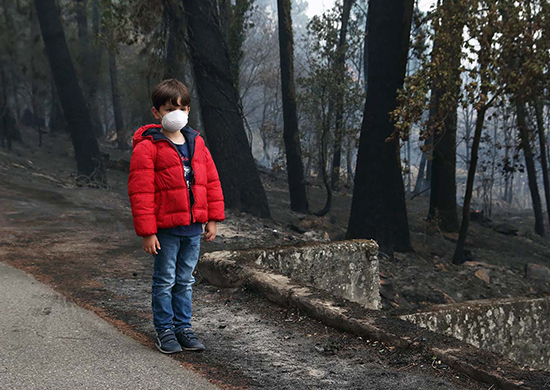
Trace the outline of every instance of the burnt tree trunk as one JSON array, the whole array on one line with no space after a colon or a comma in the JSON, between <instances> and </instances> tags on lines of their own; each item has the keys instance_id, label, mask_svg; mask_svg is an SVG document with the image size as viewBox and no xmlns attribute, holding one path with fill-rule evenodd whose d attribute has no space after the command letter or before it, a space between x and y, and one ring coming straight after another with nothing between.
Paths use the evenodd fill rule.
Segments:
<instances>
[{"instance_id":1,"label":"burnt tree trunk","mask_svg":"<svg viewBox=\"0 0 550 390\"><path fill-rule=\"evenodd\" d=\"M93 132L93 127L89 111L78 82L77 76L67 44L55 0L35 0L36 7L45 46L51 69L66 120L69 127L76 158L78 172L86 180L104 182L106 178L97 140Z\"/></svg>"},{"instance_id":2,"label":"burnt tree trunk","mask_svg":"<svg viewBox=\"0 0 550 390\"><path fill-rule=\"evenodd\" d=\"M117 147L122 150L130 148L126 141L124 134L124 125L118 85L118 73L116 61L116 53L115 49L110 49L108 56L109 70L111 90L113 106L113 110L115 123L115 127L117 136Z\"/></svg>"},{"instance_id":3,"label":"burnt tree trunk","mask_svg":"<svg viewBox=\"0 0 550 390\"><path fill-rule=\"evenodd\" d=\"M328 144L327 140L330 129L331 122L330 119L333 115L332 106L328 100L328 97L323 88L323 92L320 93L321 99L320 110L320 114L322 117L322 132L321 139L319 143L319 168L327 194L325 205L321 210L312 213L317 216L324 216L330 211L332 204L332 189L329 175L327 171L328 153Z\"/></svg>"},{"instance_id":4,"label":"burnt tree trunk","mask_svg":"<svg viewBox=\"0 0 550 390\"><path fill-rule=\"evenodd\" d=\"M548 216L550 222L550 181L548 169L548 160L546 148L546 141L544 124L543 115L543 108L540 99L536 99L534 104L539 138L539 145L541 153L541 162L546 203Z\"/></svg>"},{"instance_id":5,"label":"burnt tree trunk","mask_svg":"<svg viewBox=\"0 0 550 390\"><path fill-rule=\"evenodd\" d=\"M426 191L432 188L430 188L433 169L433 135L426 139L429 150L427 156L427 162L425 180L423 180L423 182L422 191Z\"/></svg>"},{"instance_id":6,"label":"burnt tree trunk","mask_svg":"<svg viewBox=\"0 0 550 390\"><path fill-rule=\"evenodd\" d=\"M79 41L79 49L76 61L81 76L83 89L87 98L86 101L91 116L94 133L98 138L103 134L96 98L100 72L102 50L91 40L95 40L98 36L99 30L99 19L98 0L93 0L92 33L91 38L88 26L87 5L87 0L74 0L75 4L75 16Z\"/></svg>"},{"instance_id":7,"label":"burnt tree trunk","mask_svg":"<svg viewBox=\"0 0 550 390\"><path fill-rule=\"evenodd\" d=\"M467 183L465 192L463 208L463 213L459 237L453 259L453 264L462 264L466 261L464 254L464 247L468 229L470 218L470 207L478 158L478 153L485 117L486 108L484 107L478 111L478 115L476 121L474 137L472 145L471 160L468 171Z\"/></svg>"},{"instance_id":8,"label":"burnt tree trunk","mask_svg":"<svg viewBox=\"0 0 550 390\"><path fill-rule=\"evenodd\" d=\"M353 182L353 169L352 165L353 151L352 145L356 142L354 138L350 140L349 139L348 144L346 150L346 154L347 176L347 183L350 187Z\"/></svg>"},{"instance_id":9,"label":"burnt tree trunk","mask_svg":"<svg viewBox=\"0 0 550 390\"><path fill-rule=\"evenodd\" d=\"M168 21L168 34L166 50L165 66L163 79L178 78L182 77L184 70L183 64L184 60L183 52L184 53L185 24L183 16L180 8L180 4L168 2L164 8L165 16Z\"/></svg>"},{"instance_id":10,"label":"burnt tree trunk","mask_svg":"<svg viewBox=\"0 0 550 390\"><path fill-rule=\"evenodd\" d=\"M41 39L40 27L36 13L36 9L31 7L29 11L30 12L29 19L31 26L30 30L31 36L32 48L30 60L31 76L31 99L33 115L33 126L38 130L38 146L42 147L42 138L45 128L45 102L47 99L48 75L44 73L47 71L42 65L45 63L45 58L43 58L43 49Z\"/></svg>"},{"instance_id":11,"label":"burnt tree trunk","mask_svg":"<svg viewBox=\"0 0 550 390\"><path fill-rule=\"evenodd\" d=\"M407 139L407 158L406 156L407 162L407 193L411 193L412 184L411 163L411 141Z\"/></svg>"},{"instance_id":12,"label":"burnt tree trunk","mask_svg":"<svg viewBox=\"0 0 550 390\"><path fill-rule=\"evenodd\" d=\"M3 52L5 52L6 56L2 56L5 60L0 65L4 74L4 79L2 85L2 90L10 96L13 103L13 118L18 122L22 113L20 109L20 88L26 86L18 76L17 70L16 72L18 52L17 48L19 39L15 36L7 35L2 45ZM15 34L19 30L16 24L17 17L14 14L19 6L17 2L2 0L3 10L3 16L4 18L3 25L6 31L11 32ZM18 129L15 127L11 133L10 144L11 146L11 141L20 138ZM6 104L11 105L6 100Z\"/></svg>"},{"instance_id":13,"label":"burnt tree trunk","mask_svg":"<svg viewBox=\"0 0 550 390\"><path fill-rule=\"evenodd\" d=\"M389 113L395 109L398 88L402 88L406 69L413 8L413 0L387 2L383 0L371 0L369 4L368 43L368 88L358 154L351 211L346 238L371 238L376 240L383 252L392 255L394 250L401 251L411 251L411 247L408 220L405 201L404 185L402 177L399 148L399 140L395 137L389 142L385 141L394 131L394 124L390 117Z\"/></svg>"},{"instance_id":14,"label":"burnt tree trunk","mask_svg":"<svg viewBox=\"0 0 550 390\"><path fill-rule=\"evenodd\" d=\"M532 150L529 137L529 132L526 121L526 112L525 103L520 98L516 98L516 108L518 129L520 134L521 146L523 150L528 177L528 181L535 217L535 233L543 237L545 236L544 222L540 196L538 188L536 173Z\"/></svg>"},{"instance_id":15,"label":"burnt tree trunk","mask_svg":"<svg viewBox=\"0 0 550 390\"><path fill-rule=\"evenodd\" d=\"M291 15L291 4L290 0L278 0L278 14L279 38L283 112L284 124L284 131L283 135L285 146L287 165L287 171L290 195L291 210L303 213L308 213L309 209L306 188L304 178L304 173L297 115L295 86L294 75L294 60L293 35Z\"/></svg>"},{"instance_id":16,"label":"burnt tree trunk","mask_svg":"<svg viewBox=\"0 0 550 390\"><path fill-rule=\"evenodd\" d=\"M193 100L197 95L196 86L193 77L192 67L189 62L189 55L185 46L187 25L183 14L183 10L181 4L170 2L166 2L164 9L165 15L168 21L168 36L166 50L165 66L163 79L175 78L181 80L188 88ZM200 129L202 126L200 104L192 105L189 115L189 124L196 129Z\"/></svg>"},{"instance_id":17,"label":"burnt tree trunk","mask_svg":"<svg viewBox=\"0 0 550 390\"><path fill-rule=\"evenodd\" d=\"M460 0L444 0L442 6L443 13L441 19L441 25L436 27L432 56L440 65L440 75L433 81L432 94L430 104L430 117L429 122L433 136L433 154L431 178L430 205L428 219L438 218L439 228L445 231L458 231L458 222L456 202L456 143L458 98L460 90L457 80L460 80L460 55L463 41L462 34L464 23L464 6ZM444 36L442 31L449 32L450 36Z\"/></svg>"},{"instance_id":18,"label":"burnt tree trunk","mask_svg":"<svg viewBox=\"0 0 550 390\"><path fill-rule=\"evenodd\" d=\"M511 133L510 127L506 118L507 117L507 113L504 109L501 113L504 119L503 121L504 141L505 145L504 146L505 155L504 160L505 161L504 166L504 201L509 202L511 189L510 184L512 177L513 170L512 169L514 163L510 164L510 149L512 148Z\"/></svg>"},{"instance_id":19,"label":"burnt tree trunk","mask_svg":"<svg viewBox=\"0 0 550 390\"><path fill-rule=\"evenodd\" d=\"M344 0L341 21L341 26L339 40L337 48L337 60L335 66L335 72L339 88L337 88L336 105L335 139L331 179L331 186L333 190L337 190L339 185L342 147L344 106L344 99L343 84L345 80L345 66L347 46L347 32L349 17L354 0Z\"/></svg>"},{"instance_id":20,"label":"burnt tree trunk","mask_svg":"<svg viewBox=\"0 0 550 390\"><path fill-rule=\"evenodd\" d=\"M246 35L246 15L252 5L253 0L235 0L235 4L228 7L229 27L227 31L227 43L229 54L232 75L234 84L236 89L240 91L239 81L241 62L242 64L243 52L242 48ZM233 2L229 1L230 5Z\"/></svg>"},{"instance_id":21,"label":"burnt tree trunk","mask_svg":"<svg viewBox=\"0 0 550 390\"><path fill-rule=\"evenodd\" d=\"M453 264L463 264L466 260L464 254L464 250L470 219L470 208L476 171L477 167L479 146L484 125L486 112L496 98L496 94L489 102L487 102L489 91L490 80L488 72L491 60L491 44L494 34L493 28L486 28L483 31L480 41L481 49L478 56L480 79L481 83L479 100L475 106L477 114L474 135L468 168L468 174L463 206L463 213L459 235L453 258Z\"/></svg>"},{"instance_id":22,"label":"burnt tree trunk","mask_svg":"<svg viewBox=\"0 0 550 390\"><path fill-rule=\"evenodd\" d=\"M416 195L422 192L423 185L424 181L424 173L426 169L426 167L427 157L425 152L422 152L420 164L418 170L418 172L414 189L413 194Z\"/></svg>"},{"instance_id":23,"label":"burnt tree trunk","mask_svg":"<svg viewBox=\"0 0 550 390\"><path fill-rule=\"evenodd\" d=\"M200 101L202 115L210 149L218 171L227 207L237 209L261 217L271 217L266 195L250 149L241 114L238 106L239 96L232 82L229 58L220 25L215 0L187 0L183 2L188 30L188 44Z\"/></svg>"},{"instance_id":24,"label":"burnt tree trunk","mask_svg":"<svg viewBox=\"0 0 550 390\"><path fill-rule=\"evenodd\" d=\"M0 141L2 149L7 147L8 135L7 129L5 128L3 118L8 109L7 94L6 89L2 88L0 95ZM2 86L6 85L5 82L4 70L0 65L0 81Z\"/></svg>"},{"instance_id":25,"label":"burnt tree trunk","mask_svg":"<svg viewBox=\"0 0 550 390\"><path fill-rule=\"evenodd\" d=\"M369 58L368 43L369 42L368 37L364 37L363 54L363 63L364 81L365 95L368 91L368 58ZM367 32L369 28L369 13L367 8L367 13L365 23L365 32Z\"/></svg>"}]
</instances>

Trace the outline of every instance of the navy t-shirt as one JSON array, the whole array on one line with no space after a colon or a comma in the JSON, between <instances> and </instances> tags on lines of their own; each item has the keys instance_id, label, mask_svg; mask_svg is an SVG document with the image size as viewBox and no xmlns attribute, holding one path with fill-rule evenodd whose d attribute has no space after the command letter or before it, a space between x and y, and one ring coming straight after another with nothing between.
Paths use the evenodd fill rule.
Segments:
<instances>
[{"instance_id":1,"label":"navy t-shirt","mask_svg":"<svg viewBox=\"0 0 550 390\"><path fill-rule=\"evenodd\" d=\"M185 177L189 193L191 207L195 201L191 190L190 185L193 180L193 173L191 165L190 155L187 141L183 144L176 144L174 143L166 137L177 149L183 165ZM168 233L183 236L194 236L203 232L202 223L196 222L189 225L178 226L171 228L158 229L158 233ZM192 213L191 215L191 221L192 219Z\"/></svg>"}]
</instances>

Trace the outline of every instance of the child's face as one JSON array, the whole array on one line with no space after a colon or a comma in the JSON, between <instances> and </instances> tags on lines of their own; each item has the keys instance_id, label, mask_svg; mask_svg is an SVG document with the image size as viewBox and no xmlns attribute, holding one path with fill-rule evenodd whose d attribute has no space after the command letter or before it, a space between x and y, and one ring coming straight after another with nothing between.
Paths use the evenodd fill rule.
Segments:
<instances>
[{"instance_id":1,"label":"child's face","mask_svg":"<svg viewBox=\"0 0 550 390\"><path fill-rule=\"evenodd\" d=\"M190 110L190 106L183 106L181 103L181 97L179 97L177 101L178 105L177 106L173 105L170 101L168 101L164 104L160 106L158 110L154 107L152 107L152 112L154 116L157 120L161 121L164 116L169 113L175 110L180 109L184 111L188 114L189 114Z\"/></svg>"}]
</instances>

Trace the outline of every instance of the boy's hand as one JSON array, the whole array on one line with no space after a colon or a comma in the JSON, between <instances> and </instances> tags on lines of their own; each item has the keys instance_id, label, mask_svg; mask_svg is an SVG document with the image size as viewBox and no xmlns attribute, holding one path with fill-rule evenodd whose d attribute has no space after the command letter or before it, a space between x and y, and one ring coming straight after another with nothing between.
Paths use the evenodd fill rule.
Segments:
<instances>
[{"instance_id":1,"label":"boy's hand","mask_svg":"<svg viewBox=\"0 0 550 390\"><path fill-rule=\"evenodd\" d=\"M205 225L204 241L211 241L215 239L217 227L216 226L216 221L210 221Z\"/></svg>"},{"instance_id":2,"label":"boy's hand","mask_svg":"<svg viewBox=\"0 0 550 390\"><path fill-rule=\"evenodd\" d=\"M143 247L144 251L150 254L158 254L157 249L159 250L161 249L160 244L156 235L157 234L154 234L149 236L143 237Z\"/></svg>"}]
</instances>

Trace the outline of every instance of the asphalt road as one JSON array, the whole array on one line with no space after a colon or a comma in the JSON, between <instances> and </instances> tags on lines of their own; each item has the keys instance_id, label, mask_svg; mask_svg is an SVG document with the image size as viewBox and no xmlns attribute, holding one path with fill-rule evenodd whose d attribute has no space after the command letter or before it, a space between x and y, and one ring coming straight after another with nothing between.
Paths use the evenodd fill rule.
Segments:
<instances>
[{"instance_id":1,"label":"asphalt road","mask_svg":"<svg viewBox=\"0 0 550 390\"><path fill-rule=\"evenodd\" d=\"M47 286L38 282L23 272L0 262L0 389L18 390L23 389L159 389L178 389L209 390L218 388L196 373L181 366L177 361L154 350L125 335L93 313L81 308L70 302Z\"/></svg>"}]
</instances>

